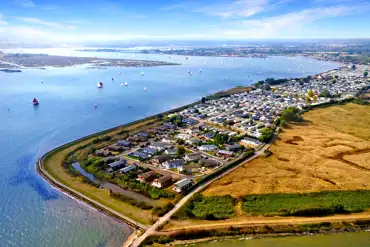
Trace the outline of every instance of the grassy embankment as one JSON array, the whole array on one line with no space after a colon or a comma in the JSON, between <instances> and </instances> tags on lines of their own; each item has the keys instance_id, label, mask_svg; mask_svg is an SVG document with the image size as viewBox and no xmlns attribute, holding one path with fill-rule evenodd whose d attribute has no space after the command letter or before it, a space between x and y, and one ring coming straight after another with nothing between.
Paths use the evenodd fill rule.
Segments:
<instances>
[{"instance_id":1,"label":"grassy embankment","mask_svg":"<svg viewBox=\"0 0 370 247\"><path fill-rule=\"evenodd\" d=\"M233 88L219 92L216 93L212 95L206 97L208 101L209 100L218 99L220 98L227 97L233 94L237 94L251 91L252 89L252 87L250 86L239 86L234 88Z\"/></svg>"},{"instance_id":2,"label":"grassy embankment","mask_svg":"<svg viewBox=\"0 0 370 247\"><path fill-rule=\"evenodd\" d=\"M90 144L96 138L104 136L109 136L112 138L117 137L118 134L124 130L129 132L132 131L137 131L143 127L147 127L149 122L153 123L153 119L151 119L121 128L114 129L110 131L98 133L89 137L69 144L53 151L46 156L43 161L44 169L55 179L65 185L108 207L136 221L146 225L150 225L152 216L150 211L140 209L127 203L121 201L110 196L109 191L97 188L83 182L83 178L79 176L73 176L63 167L63 163L66 158L71 152L75 152L76 149L81 146ZM109 144L104 142L98 144L100 145Z\"/></svg>"}]
</instances>

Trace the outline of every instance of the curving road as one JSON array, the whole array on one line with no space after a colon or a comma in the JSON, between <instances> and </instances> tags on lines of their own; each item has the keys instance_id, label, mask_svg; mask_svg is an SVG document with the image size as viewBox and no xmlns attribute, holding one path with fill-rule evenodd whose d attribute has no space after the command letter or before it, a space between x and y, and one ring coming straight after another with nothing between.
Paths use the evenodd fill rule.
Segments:
<instances>
[{"instance_id":1,"label":"curving road","mask_svg":"<svg viewBox=\"0 0 370 247\"><path fill-rule=\"evenodd\" d=\"M277 128L276 132L275 132L273 137L270 141L270 142L265 145L260 149L251 157L249 158L245 161L229 170L228 170L212 179L206 183L200 186L188 194L183 198L179 202L174 208L165 215L157 220L156 223L151 226L139 237L132 242L129 246L132 247L138 247L147 237L156 233L156 229L160 226L167 222L172 216L172 215L176 213L178 209L182 207L194 194L200 191L213 182L223 176L233 171L242 165L258 157L264 153L264 151L268 149L274 141L276 139L279 128Z\"/></svg>"}]
</instances>

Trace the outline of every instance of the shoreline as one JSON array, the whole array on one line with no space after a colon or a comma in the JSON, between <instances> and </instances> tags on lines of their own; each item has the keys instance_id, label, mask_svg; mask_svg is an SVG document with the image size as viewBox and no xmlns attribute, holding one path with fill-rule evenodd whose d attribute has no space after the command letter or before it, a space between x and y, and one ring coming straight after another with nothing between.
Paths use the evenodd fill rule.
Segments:
<instances>
[{"instance_id":1,"label":"shoreline","mask_svg":"<svg viewBox=\"0 0 370 247\"><path fill-rule=\"evenodd\" d=\"M286 232L288 233L277 233L255 234L245 234L230 236L220 236L204 238L188 240L181 240L170 242L169 244L165 244L162 246L186 246L190 244L207 243L218 241L237 240L243 241L248 240L256 239L275 238L293 237L308 236L329 235L333 235L352 232L370 232L370 225L359 230L353 229L341 229L329 230L322 232L318 232L314 233L310 232L292 233ZM127 246L122 246L125 247Z\"/></svg>"},{"instance_id":2,"label":"shoreline","mask_svg":"<svg viewBox=\"0 0 370 247\"><path fill-rule=\"evenodd\" d=\"M13 72L23 72L20 70L29 69L36 69L57 68L65 68L80 65L84 65L88 66L87 68L101 69L105 69L109 67L129 67L142 68L162 66L169 66L182 65L178 63L160 61L144 60L113 58L86 57L68 56L64 56L41 54L37 54L17 53L13 54L11 53L3 55L0 59L0 72L5 72L9 73Z\"/></svg>"}]
</instances>

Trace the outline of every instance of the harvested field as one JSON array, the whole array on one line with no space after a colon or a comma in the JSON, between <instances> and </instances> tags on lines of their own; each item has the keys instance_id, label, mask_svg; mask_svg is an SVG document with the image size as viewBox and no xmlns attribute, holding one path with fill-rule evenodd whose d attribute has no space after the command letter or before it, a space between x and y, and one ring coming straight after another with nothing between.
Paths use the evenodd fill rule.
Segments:
<instances>
[{"instance_id":1,"label":"harvested field","mask_svg":"<svg viewBox=\"0 0 370 247\"><path fill-rule=\"evenodd\" d=\"M345 190L370 189L370 106L351 104L342 105L316 109L304 114L305 122L289 126L280 133L278 138L270 149L274 154L266 158L260 157L248 163L210 185L202 194L209 196L231 195L235 197L240 197L251 194L312 192L327 190Z\"/></svg>"}]
</instances>

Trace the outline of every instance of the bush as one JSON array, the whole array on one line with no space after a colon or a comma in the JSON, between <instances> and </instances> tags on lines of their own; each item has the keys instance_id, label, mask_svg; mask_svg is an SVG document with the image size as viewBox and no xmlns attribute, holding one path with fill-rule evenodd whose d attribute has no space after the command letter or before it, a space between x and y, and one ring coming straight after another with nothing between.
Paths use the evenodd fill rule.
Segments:
<instances>
[{"instance_id":1,"label":"bush","mask_svg":"<svg viewBox=\"0 0 370 247\"><path fill-rule=\"evenodd\" d=\"M303 120L303 119L298 108L294 107L288 107L282 112L281 117L280 119L285 121L286 123L293 122L299 122Z\"/></svg>"},{"instance_id":2,"label":"bush","mask_svg":"<svg viewBox=\"0 0 370 247\"><path fill-rule=\"evenodd\" d=\"M276 194L254 195L250 195L245 197L242 204L242 209L247 213L254 215L262 215L273 216L275 215L288 216L292 215L297 216L317 216L328 215L338 213L345 213L360 212L370 208L370 191L362 190L356 191L327 191L311 193L293 194Z\"/></svg>"},{"instance_id":3,"label":"bush","mask_svg":"<svg viewBox=\"0 0 370 247\"><path fill-rule=\"evenodd\" d=\"M104 137L94 139L92 142L94 144L98 144L98 143L107 141L111 140L111 137L109 136L102 136Z\"/></svg>"},{"instance_id":4,"label":"bush","mask_svg":"<svg viewBox=\"0 0 370 247\"><path fill-rule=\"evenodd\" d=\"M196 193L174 216L174 218L178 219L193 218L207 220L213 220L226 219L231 217L235 215L234 206L234 199L230 196L217 196L203 197L200 193Z\"/></svg>"},{"instance_id":5,"label":"bush","mask_svg":"<svg viewBox=\"0 0 370 247\"><path fill-rule=\"evenodd\" d=\"M229 195L225 196L216 196L204 197L202 196L193 201L193 208L191 211L193 216L198 219L209 220L215 220L226 219L231 217L235 215L234 204L234 199Z\"/></svg>"},{"instance_id":6,"label":"bush","mask_svg":"<svg viewBox=\"0 0 370 247\"><path fill-rule=\"evenodd\" d=\"M264 128L261 130L261 134L262 134L258 139L263 142L267 143L272 137L274 133L274 130L270 128Z\"/></svg>"}]
</instances>

